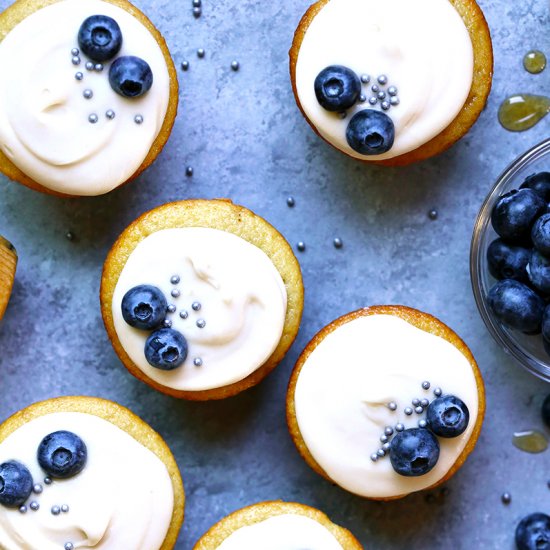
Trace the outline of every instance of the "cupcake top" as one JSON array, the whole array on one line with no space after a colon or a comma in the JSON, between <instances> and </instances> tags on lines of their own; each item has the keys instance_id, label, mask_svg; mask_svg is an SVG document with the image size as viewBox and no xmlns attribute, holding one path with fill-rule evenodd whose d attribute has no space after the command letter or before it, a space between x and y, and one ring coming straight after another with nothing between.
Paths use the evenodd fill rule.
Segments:
<instances>
[{"instance_id":1,"label":"cupcake top","mask_svg":"<svg viewBox=\"0 0 550 550\"><path fill-rule=\"evenodd\" d=\"M238 529L232 533L218 546L216 550L256 550L260 548L264 550L300 550L306 548L310 550L343 550L342 546L328 529L313 519L300 514L281 514Z\"/></svg>"},{"instance_id":2,"label":"cupcake top","mask_svg":"<svg viewBox=\"0 0 550 550\"><path fill-rule=\"evenodd\" d=\"M43 415L24 423L0 443L0 471L4 476L4 491L0 493L0 547L6 550L36 549L45 550L70 550L81 547L92 547L107 550L160 550L169 529L174 505L173 485L165 465L158 457L123 430L103 419L91 414L76 412L61 412ZM7 483L15 468L19 468L20 476L10 507L1 501L14 486ZM25 492L26 482L28 498L17 493Z\"/></svg>"},{"instance_id":3,"label":"cupcake top","mask_svg":"<svg viewBox=\"0 0 550 550\"><path fill-rule=\"evenodd\" d=\"M200 227L161 229L144 238L127 258L113 293L112 310L115 330L123 349L138 368L154 381L176 390L199 391L222 387L244 379L262 365L271 355L280 341L286 317L287 295L284 283L274 264L262 250L234 234L216 229Z\"/></svg>"},{"instance_id":4,"label":"cupcake top","mask_svg":"<svg viewBox=\"0 0 550 550\"><path fill-rule=\"evenodd\" d=\"M9 160L28 176L45 187L57 192L75 195L98 195L108 192L130 178L141 165L160 131L168 108L170 79L163 53L155 38L137 18L118 6L99 0L61 0L34 12L14 27L0 43L0 71L10 77L0 80L0 148Z\"/></svg>"},{"instance_id":5,"label":"cupcake top","mask_svg":"<svg viewBox=\"0 0 550 550\"><path fill-rule=\"evenodd\" d=\"M347 154L359 159L380 160L392 158L416 149L437 135L449 125L463 107L472 84L474 56L470 36L462 19L449 0L425 0L418 2L395 0L389 9L387 4L373 0L329 0L311 20L299 49L296 67L295 85L298 98L304 113L323 138Z\"/></svg>"},{"instance_id":6,"label":"cupcake top","mask_svg":"<svg viewBox=\"0 0 550 550\"><path fill-rule=\"evenodd\" d=\"M348 491L370 498L388 498L400 496L429 487L445 477L462 454L476 426L479 406L478 388L472 365L459 349L445 339L418 328L396 315L375 314L352 318L324 336L306 359L299 372L294 395L296 418L302 438L314 459L330 478Z\"/></svg>"}]
</instances>

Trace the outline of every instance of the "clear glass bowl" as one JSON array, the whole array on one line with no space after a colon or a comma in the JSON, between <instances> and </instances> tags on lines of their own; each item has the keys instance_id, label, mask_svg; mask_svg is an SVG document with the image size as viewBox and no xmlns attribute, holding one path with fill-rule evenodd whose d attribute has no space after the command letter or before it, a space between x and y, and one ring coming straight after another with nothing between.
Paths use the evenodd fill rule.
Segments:
<instances>
[{"instance_id":1,"label":"clear glass bowl","mask_svg":"<svg viewBox=\"0 0 550 550\"><path fill-rule=\"evenodd\" d=\"M550 138L531 149L514 161L501 175L483 203L475 223L470 252L470 272L473 291L479 311L488 329L497 342L520 362L522 366L536 376L550 382L550 356L544 351L541 335L530 336L504 326L497 320L487 304L487 294L496 281L490 274L486 255L489 244L498 237L492 227L490 219L493 206L501 195L513 189L517 189L528 175L542 171L550 171Z\"/></svg>"}]
</instances>

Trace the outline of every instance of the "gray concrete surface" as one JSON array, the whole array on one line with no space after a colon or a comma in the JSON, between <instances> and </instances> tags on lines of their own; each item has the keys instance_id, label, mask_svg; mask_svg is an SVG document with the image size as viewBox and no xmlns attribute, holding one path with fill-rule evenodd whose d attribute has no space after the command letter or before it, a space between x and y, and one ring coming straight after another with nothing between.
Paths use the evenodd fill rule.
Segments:
<instances>
[{"instance_id":1,"label":"gray concrete surface","mask_svg":"<svg viewBox=\"0 0 550 550\"><path fill-rule=\"evenodd\" d=\"M0 328L0 420L34 401L69 394L98 395L130 407L163 435L179 461L188 497L185 522L177 548L187 550L211 524L237 508L266 499L288 499L316 506L353 531L367 549L512 549L515 525L525 513L550 510L550 452L530 456L511 446L513 431L542 427L538 409L550 387L525 372L493 342L476 311L469 280L469 242L478 208L500 171L519 154L548 136L550 118L524 134L509 134L498 125L496 115L500 101L509 93L549 91L550 70L534 77L522 69L522 55L535 46L549 54L550 7L547 0L480 0L492 30L495 48L495 81L487 108L466 138L440 157L405 169L366 167L332 150L312 133L295 106L288 78L287 53L295 27L309 0L275 2L203 0L203 17L196 21L191 14L191 0L136 0L164 33L177 64L188 58L191 70L179 73L181 86L180 112L170 141L156 163L135 183L100 198L63 200L35 193L0 177L0 232L15 243L21 257L13 298ZM114 354L101 322L98 293L102 263L111 245L123 228L143 211L174 199L224 196L249 207L278 227L292 244L304 239L308 249L299 255L307 293L301 333L285 360L260 386L223 402L188 404L157 393L131 377ZM284 412L285 389L292 366L302 348L320 327L353 308L376 303L403 303L431 312L453 327L471 347L487 382L487 417L477 449L459 473L446 484L446 492L422 493L391 503L368 502L348 494L315 475L299 457L286 431ZM512 504L504 507L499 496L506 490L512 493ZM340 251L331 246L336 235L345 241ZM233 58L242 63L239 73L229 70ZM297 199L293 210L285 204L289 193ZM434 222L426 214L434 207L440 214ZM194 177L185 177L185 165L193 165ZM205 47L206 57L200 61L194 51ZM67 230L75 234L74 242L66 239ZM0 0L2 10L11 2Z\"/></svg>"}]
</instances>

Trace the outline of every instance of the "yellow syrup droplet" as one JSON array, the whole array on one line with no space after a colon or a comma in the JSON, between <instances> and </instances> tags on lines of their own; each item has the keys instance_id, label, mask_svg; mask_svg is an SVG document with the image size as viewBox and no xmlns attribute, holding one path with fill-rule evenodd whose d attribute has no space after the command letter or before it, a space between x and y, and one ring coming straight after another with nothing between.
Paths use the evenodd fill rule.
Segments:
<instances>
[{"instance_id":1,"label":"yellow syrup droplet","mask_svg":"<svg viewBox=\"0 0 550 550\"><path fill-rule=\"evenodd\" d=\"M531 430L523 432L515 432L513 438L513 444L521 450L531 453L539 453L545 451L548 447L548 442L544 434L536 430Z\"/></svg>"},{"instance_id":2,"label":"yellow syrup droplet","mask_svg":"<svg viewBox=\"0 0 550 550\"><path fill-rule=\"evenodd\" d=\"M550 112L550 97L527 94L518 94L506 98L502 103L499 109L498 115L499 121L504 128L511 131L524 131L532 127L536 124Z\"/></svg>"},{"instance_id":3,"label":"yellow syrup droplet","mask_svg":"<svg viewBox=\"0 0 550 550\"><path fill-rule=\"evenodd\" d=\"M544 53L538 50L531 50L524 56L523 63L525 70L532 74L539 74L545 69L547 61Z\"/></svg>"}]
</instances>

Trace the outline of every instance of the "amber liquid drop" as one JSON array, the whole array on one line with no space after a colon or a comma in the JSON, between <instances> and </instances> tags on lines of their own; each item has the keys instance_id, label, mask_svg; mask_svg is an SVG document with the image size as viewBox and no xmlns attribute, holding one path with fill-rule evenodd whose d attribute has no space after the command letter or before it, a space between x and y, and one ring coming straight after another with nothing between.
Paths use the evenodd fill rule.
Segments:
<instances>
[{"instance_id":1,"label":"amber liquid drop","mask_svg":"<svg viewBox=\"0 0 550 550\"><path fill-rule=\"evenodd\" d=\"M538 50L529 51L524 57L523 63L525 70L532 74L539 74L545 69L547 61L544 53Z\"/></svg>"},{"instance_id":2,"label":"amber liquid drop","mask_svg":"<svg viewBox=\"0 0 550 550\"><path fill-rule=\"evenodd\" d=\"M500 124L507 130L518 132L527 130L535 125L550 112L550 97L527 94L519 94L508 97L504 100L499 109L498 116Z\"/></svg>"},{"instance_id":3,"label":"amber liquid drop","mask_svg":"<svg viewBox=\"0 0 550 550\"><path fill-rule=\"evenodd\" d=\"M522 450L531 453L537 453L544 452L548 447L548 442L544 434L536 430L531 430L523 432L515 432L513 438L513 445Z\"/></svg>"}]
</instances>

